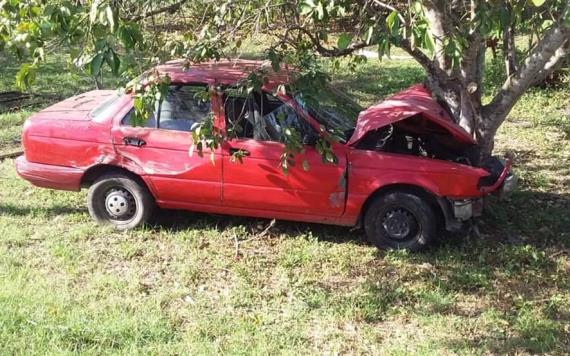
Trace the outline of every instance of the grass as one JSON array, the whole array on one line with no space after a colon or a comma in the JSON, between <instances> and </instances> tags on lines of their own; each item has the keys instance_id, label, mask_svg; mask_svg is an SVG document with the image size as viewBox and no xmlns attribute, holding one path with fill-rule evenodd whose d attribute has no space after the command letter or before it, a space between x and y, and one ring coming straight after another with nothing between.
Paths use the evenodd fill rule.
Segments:
<instances>
[{"instance_id":1,"label":"grass","mask_svg":"<svg viewBox=\"0 0 570 356\"><path fill-rule=\"evenodd\" d=\"M497 153L514 152L517 157L516 170L521 179L521 188L505 202L492 202L481 227L482 237L447 237L425 253L382 252L363 241L363 233L344 228L279 221L264 238L254 238L269 222L262 220L161 210L151 226L122 234L95 226L85 209L85 195L36 189L17 177L11 161L0 162L0 354L188 354L230 353L235 354L337 354L434 354L537 353L565 354L570 347L570 193L569 86L553 89L532 90L517 105L497 136ZM422 72L411 60L368 62L352 74L342 68L335 74L339 84L366 105L422 79ZM66 67L55 62L42 72L34 92L67 96L93 86L88 79L67 74ZM48 102L0 116L0 148L15 145L25 116ZM16 66L3 65L0 88L7 91Z\"/></svg>"}]
</instances>

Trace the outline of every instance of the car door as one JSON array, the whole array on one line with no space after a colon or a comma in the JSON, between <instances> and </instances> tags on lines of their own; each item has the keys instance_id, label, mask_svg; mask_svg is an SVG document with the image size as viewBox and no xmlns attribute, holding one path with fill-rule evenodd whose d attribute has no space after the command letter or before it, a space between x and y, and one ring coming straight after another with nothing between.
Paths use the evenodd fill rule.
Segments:
<instances>
[{"instance_id":1,"label":"car door","mask_svg":"<svg viewBox=\"0 0 570 356\"><path fill-rule=\"evenodd\" d=\"M116 151L126 158L135 162L144 170L152 185L159 205L180 206L190 203L208 205L221 205L222 156L220 150L214 152L213 163L208 151L201 157L197 154L190 155L189 150L192 143L190 130L193 124L204 121L212 112L211 100L204 99L204 94L209 89L206 84L184 85L173 84L169 89L162 103L157 102L155 112L143 127L136 127L132 125L134 109L130 110L119 123L114 126L112 134Z\"/></svg>"},{"instance_id":2,"label":"car door","mask_svg":"<svg viewBox=\"0 0 570 356\"><path fill-rule=\"evenodd\" d=\"M295 165L284 174L281 167L281 159L285 146L281 137L288 126L292 126L303 135L316 137L314 130L302 115L296 111L294 107L265 92L264 94L250 94L246 97L228 94L224 99L223 111L226 118L226 129L237 137L226 142L223 148L223 205L227 207L334 217L343 215L345 202L345 186L346 156L341 148L335 152L339 160L337 165L323 163L321 156L311 144L304 145L304 153L300 153L295 156ZM236 159L236 154L244 159Z\"/></svg>"}]
</instances>

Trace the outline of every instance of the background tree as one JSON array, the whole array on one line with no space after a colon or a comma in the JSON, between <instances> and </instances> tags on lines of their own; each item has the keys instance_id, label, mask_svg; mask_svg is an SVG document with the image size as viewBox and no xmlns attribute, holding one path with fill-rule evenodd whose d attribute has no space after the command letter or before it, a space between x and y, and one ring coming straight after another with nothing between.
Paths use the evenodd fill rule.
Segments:
<instances>
[{"instance_id":1,"label":"background tree","mask_svg":"<svg viewBox=\"0 0 570 356\"><path fill-rule=\"evenodd\" d=\"M554 70L570 49L570 0L413 0L391 1L367 0L179 0L175 1L127 0L58 1L54 0L0 0L0 32L3 49L30 61L23 65L16 79L21 87L33 81L35 70L47 56L63 47L68 49L72 62L99 79L102 68L108 65L116 75L131 77L140 73L151 64L180 56L196 61L235 55L246 40L262 35L266 35L265 54L275 67L283 63L294 63L314 78L320 78L314 65L315 57L350 57L355 65L362 60L357 51L375 45L380 56L388 55L393 46L401 48L419 63L426 72L428 86L454 119L473 135L481 148L482 157L492 153L495 133L523 93ZM500 39L506 66L503 86L493 92L483 86L486 46L488 39ZM520 33L526 35L529 41L528 50L517 55L515 40ZM484 94L493 98L483 102Z\"/></svg>"}]
</instances>

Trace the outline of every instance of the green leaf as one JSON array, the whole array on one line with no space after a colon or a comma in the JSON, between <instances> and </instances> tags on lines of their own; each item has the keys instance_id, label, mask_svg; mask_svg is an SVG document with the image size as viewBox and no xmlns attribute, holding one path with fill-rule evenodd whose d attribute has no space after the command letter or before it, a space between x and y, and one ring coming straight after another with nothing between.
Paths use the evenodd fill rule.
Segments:
<instances>
[{"instance_id":1,"label":"green leaf","mask_svg":"<svg viewBox=\"0 0 570 356\"><path fill-rule=\"evenodd\" d=\"M26 63L21 66L16 76L16 85L20 90L24 90L30 87L34 81L36 77L36 72L37 68L34 66Z\"/></svg>"},{"instance_id":2,"label":"green leaf","mask_svg":"<svg viewBox=\"0 0 570 356\"><path fill-rule=\"evenodd\" d=\"M367 31L366 36L366 43L369 44L371 43L374 31L374 26L370 26Z\"/></svg>"},{"instance_id":3,"label":"green leaf","mask_svg":"<svg viewBox=\"0 0 570 356\"><path fill-rule=\"evenodd\" d=\"M397 33L400 24L399 21L398 13L397 11L393 11L387 16L386 21L387 27L390 33L394 35Z\"/></svg>"},{"instance_id":4,"label":"green leaf","mask_svg":"<svg viewBox=\"0 0 570 356\"><path fill-rule=\"evenodd\" d=\"M337 47L342 50L348 48L348 47L352 41L353 35L346 33L344 33L340 35L337 42Z\"/></svg>"},{"instance_id":5,"label":"green leaf","mask_svg":"<svg viewBox=\"0 0 570 356\"><path fill-rule=\"evenodd\" d=\"M112 49L110 49L106 52L105 57L105 62L108 64L112 71L114 75L118 75L119 74L120 64L121 64L120 59L116 52Z\"/></svg>"},{"instance_id":6,"label":"green leaf","mask_svg":"<svg viewBox=\"0 0 570 356\"><path fill-rule=\"evenodd\" d=\"M532 2L534 6L538 7L542 6L545 2L545 0L531 0L531 2Z\"/></svg>"},{"instance_id":7,"label":"green leaf","mask_svg":"<svg viewBox=\"0 0 570 356\"><path fill-rule=\"evenodd\" d=\"M90 74L93 76L97 76L100 72L104 57L101 53L100 53L93 57L93 58L90 63Z\"/></svg>"},{"instance_id":8,"label":"green leaf","mask_svg":"<svg viewBox=\"0 0 570 356\"><path fill-rule=\"evenodd\" d=\"M427 49L429 52L433 53L435 49L435 43L429 31L425 31L423 39L423 48Z\"/></svg>"},{"instance_id":9,"label":"green leaf","mask_svg":"<svg viewBox=\"0 0 570 356\"><path fill-rule=\"evenodd\" d=\"M316 6L313 0L304 0L300 5L300 13L303 15L308 15L313 11Z\"/></svg>"}]
</instances>

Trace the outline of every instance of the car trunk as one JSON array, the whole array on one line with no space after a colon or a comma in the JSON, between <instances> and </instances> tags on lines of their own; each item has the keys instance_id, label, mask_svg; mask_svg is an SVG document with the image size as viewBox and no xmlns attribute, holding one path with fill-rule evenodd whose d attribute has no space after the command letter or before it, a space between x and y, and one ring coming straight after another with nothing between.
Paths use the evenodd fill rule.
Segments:
<instances>
[{"instance_id":1,"label":"car trunk","mask_svg":"<svg viewBox=\"0 0 570 356\"><path fill-rule=\"evenodd\" d=\"M104 103L117 97L115 90L95 90L72 97L48 107L35 114L32 118L33 120L42 119L47 119L70 120L74 121L89 120L91 117L90 113Z\"/></svg>"}]
</instances>

